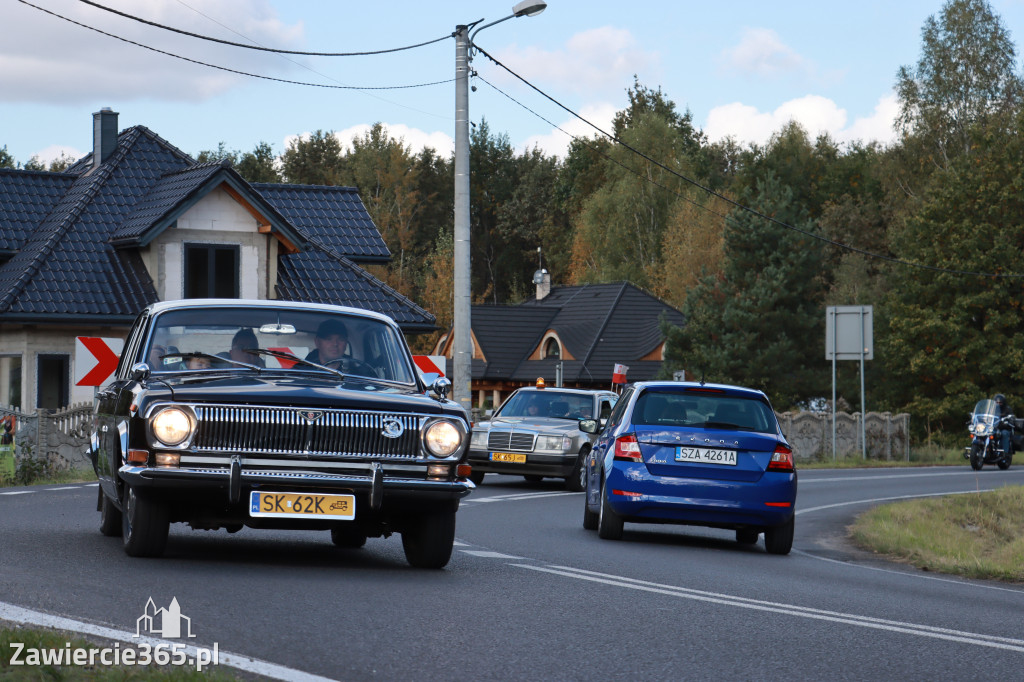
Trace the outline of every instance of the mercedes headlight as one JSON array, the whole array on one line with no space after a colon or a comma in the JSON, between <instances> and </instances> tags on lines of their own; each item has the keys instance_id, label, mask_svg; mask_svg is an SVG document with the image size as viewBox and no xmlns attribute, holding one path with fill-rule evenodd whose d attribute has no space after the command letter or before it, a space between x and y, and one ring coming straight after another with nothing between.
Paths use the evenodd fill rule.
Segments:
<instances>
[{"instance_id":1,"label":"mercedes headlight","mask_svg":"<svg viewBox=\"0 0 1024 682\"><path fill-rule=\"evenodd\" d=\"M566 451L572 449L572 438L567 436L553 435L540 435L537 441L537 450L555 450Z\"/></svg>"},{"instance_id":2,"label":"mercedes headlight","mask_svg":"<svg viewBox=\"0 0 1024 682\"><path fill-rule=\"evenodd\" d=\"M484 430L477 430L472 433L470 445L475 448L486 448L488 437L488 431Z\"/></svg>"},{"instance_id":3,"label":"mercedes headlight","mask_svg":"<svg viewBox=\"0 0 1024 682\"><path fill-rule=\"evenodd\" d=\"M173 447L179 445L188 439L192 432L192 421L185 411L176 407L170 407L162 410L152 417L151 426L154 437L162 444L169 447Z\"/></svg>"},{"instance_id":4,"label":"mercedes headlight","mask_svg":"<svg viewBox=\"0 0 1024 682\"><path fill-rule=\"evenodd\" d=\"M447 421L436 421L428 426L424 434L424 442L431 455L441 458L450 456L458 451L463 441L463 434L455 425Z\"/></svg>"}]
</instances>

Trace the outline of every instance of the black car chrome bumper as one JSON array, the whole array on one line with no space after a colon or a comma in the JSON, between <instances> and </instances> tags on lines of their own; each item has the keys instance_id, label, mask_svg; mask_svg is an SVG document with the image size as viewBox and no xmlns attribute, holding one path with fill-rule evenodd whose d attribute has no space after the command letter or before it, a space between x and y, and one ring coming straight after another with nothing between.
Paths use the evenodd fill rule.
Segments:
<instances>
[{"instance_id":1,"label":"black car chrome bumper","mask_svg":"<svg viewBox=\"0 0 1024 682\"><path fill-rule=\"evenodd\" d=\"M382 497L412 497L432 500L459 499L469 494L476 486L467 479L438 480L384 476L380 469L374 469L369 476L295 470L291 471L232 468L163 468L132 466L123 466L119 471L120 478L134 488L141 490L159 490L188 497L190 491L198 493L222 490L230 502L237 502L243 492L258 489L296 489L326 492L356 492L368 494L372 506L379 506Z\"/></svg>"}]
</instances>

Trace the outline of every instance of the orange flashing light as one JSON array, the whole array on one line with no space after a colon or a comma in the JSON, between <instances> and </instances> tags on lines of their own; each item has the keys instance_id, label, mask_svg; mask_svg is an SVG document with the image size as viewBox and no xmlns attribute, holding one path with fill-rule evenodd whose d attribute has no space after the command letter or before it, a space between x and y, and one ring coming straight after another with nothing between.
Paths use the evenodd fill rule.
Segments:
<instances>
[{"instance_id":1,"label":"orange flashing light","mask_svg":"<svg viewBox=\"0 0 1024 682\"><path fill-rule=\"evenodd\" d=\"M138 449L129 449L127 452L127 461L132 463L145 464L148 462L149 454L148 450Z\"/></svg>"},{"instance_id":2,"label":"orange flashing light","mask_svg":"<svg viewBox=\"0 0 1024 682\"><path fill-rule=\"evenodd\" d=\"M537 381L536 382L536 387L539 389L544 389L545 387L545 381L543 377L538 377Z\"/></svg>"}]
</instances>

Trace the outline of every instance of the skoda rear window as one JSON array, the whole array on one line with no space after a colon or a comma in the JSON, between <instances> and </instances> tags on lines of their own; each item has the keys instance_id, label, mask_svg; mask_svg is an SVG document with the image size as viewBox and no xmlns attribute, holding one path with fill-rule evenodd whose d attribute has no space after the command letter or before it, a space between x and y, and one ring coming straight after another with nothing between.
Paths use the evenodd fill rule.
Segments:
<instances>
[{"instance_id":1,"label":"skoda rear window","mask_svg":"<svg viewBox=\"0 0 1024 682\"><path fill-rule=\"evenodd\" d=\"M702 392L698 393L671 391L648 390L638 397L633 412L632 422L637 425L676 427L689 427L774 433L777 423L770 407L764 402L757 399L723 393Z\"/></svg>"}]
</instances>

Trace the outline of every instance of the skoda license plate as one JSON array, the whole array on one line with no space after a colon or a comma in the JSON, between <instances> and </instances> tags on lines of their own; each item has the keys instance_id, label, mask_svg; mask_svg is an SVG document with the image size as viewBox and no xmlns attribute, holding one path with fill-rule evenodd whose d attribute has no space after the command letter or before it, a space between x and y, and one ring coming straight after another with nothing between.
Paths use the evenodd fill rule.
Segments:
<instances>
[{"instance_id":1,"label":"skoda license plate","mask_svg":"<svg viewBox=\"0 0 1024 682\"><path fill-rule=\"evenodd\" d=\"M315 494L253 491L250 495L250 517L307 518L339 520L353 520L355 516L355 496L350 494Z\"/></svg>"},{"instance_id":2,"label":"skoda license plate","mask_svg":"<svg viewBox=\"0 0 1024 682\"><path fill-rule=\"evenodd\" d=\"M492 452L491 455L491 460L496 462L526 463L526 455L524 454L497 452Z\"/></svg>"},{"instance_id":3,"label":"skoda license plate","mask_svg":"<svg viewBox=\"0 0 1024 682\"><path fill-rule=\"evenodd\" d=\"M676 462L702 463L735 466L737 463L737 451L730 450L690 447L677 447L675 458Z\"/></svg>"}]
</instances>

